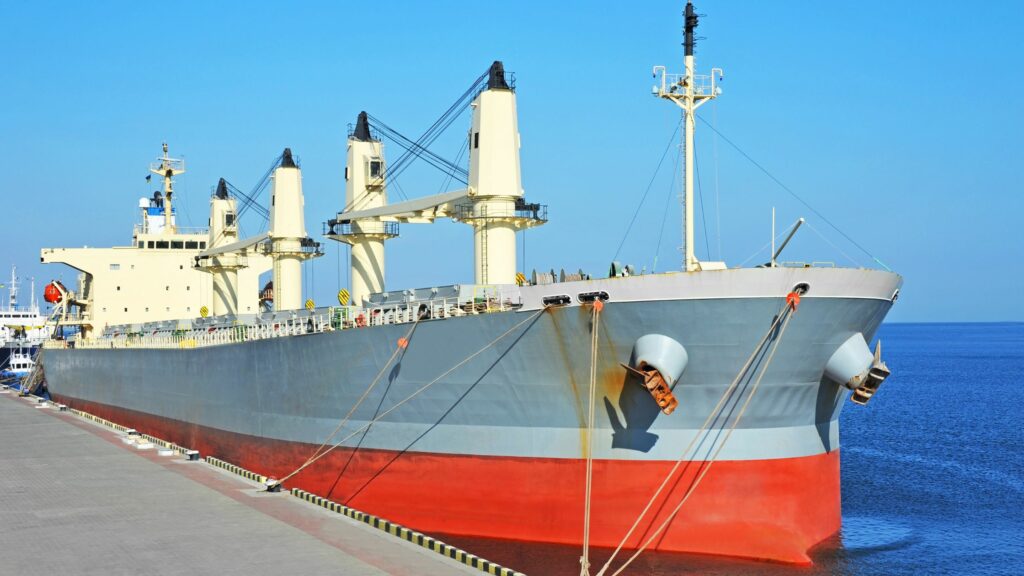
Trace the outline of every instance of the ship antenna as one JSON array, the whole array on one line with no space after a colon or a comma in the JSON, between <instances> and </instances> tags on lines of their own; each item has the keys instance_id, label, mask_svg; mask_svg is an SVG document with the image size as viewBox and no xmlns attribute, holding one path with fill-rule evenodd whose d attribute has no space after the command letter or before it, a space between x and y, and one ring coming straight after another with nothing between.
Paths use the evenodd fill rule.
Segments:
<instances>
[{"instance_id":1,"label":"ship antenna","mask_svg":"<svg viewBox=\"0 0 1024 576\"><path fill-rule=\"evenodd\" d=\"M693 208L695 112L701 105L718 96L720 89L716 84L722 80L723 72L720 68L713 68L710 75L696 75L694 51L695 41L694 33L699 19L692 3L688 1L684 11L684 74L668 74L665 66L655 66L652 73L656 77L661 74L661 85L655 85L652 91L655 96L672 101L683 110L685 123L684 156L683 245L684 254L683 269L689 272L700 270L700 262L696 259L694 241L694 212Z\"/></svg>"},{"instance_id":2,"label":"ship antenna","mask_svg":"<svg viewBox=\"0 0 1024 576\"><path fill-rule=\"evenodd\" d=\"M688 1L684 11L684 56L693 56L695 42L694 35L694 31L698 24L698 17L694 10L693 3Z\"/></svg>"},{"instance_id":3,"label":"ship antenna","mask_svg":"<svg viewBox=\"0 0 1024 576\"><path fill-rule=\"evenodd\" d=\"M16 272L16 266L12 265L11 278L9 289L9 307L11 311L15 311L17 304L18 284Z\"/></svg>"},{"instance_id":4,"label":"ship antenna","mask_svg":"<svg viewBox=\"0 0 1024 576\"><path fill-rule=\"evenodd\" d=\"M168 145L165 141L162 145L163 156L150 165L150 172L163 178L164 199L163 203L164 219L163 234L175 234L176 230L172 203L173 189L173 177L185 172L184 160L169 157L168 153L169 149Z\"/></svg>"}]
</instances>

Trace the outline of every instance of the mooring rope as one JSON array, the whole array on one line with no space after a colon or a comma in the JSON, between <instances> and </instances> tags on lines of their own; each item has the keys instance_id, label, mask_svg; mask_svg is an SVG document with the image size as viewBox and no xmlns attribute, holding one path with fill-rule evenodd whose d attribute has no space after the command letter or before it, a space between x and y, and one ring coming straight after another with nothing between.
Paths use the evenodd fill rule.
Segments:
<instances>
[{"instance_id":1,"label":"mooring rope","mask_svg":"<svg viewBox=\"0 0 1024 576\"><path fill-rule=\"evenodd\" d=\"M779 324L786 309L790 306L786 304L775 317L771 325L730 384L723 393L717 403L710 412L700 428L682 452L679 458L650 499L600 571L597 576L602 576L632 535L664 489L683 463L690 451L715 419L719 416L720 410L749 369L755 359Z\"/></svg>"},{"instance_id":2,"label":"mooring rope","mask_svg":"<svg viewBox=\"0 0 1024 576\"><path fill-rule=\"evenodd\" d=\"M591 356L589 386L589 411L587 433L587 444L585 490L584 528L582 554L580 558L581 568L580 576L589 576L589 549L593 466L593 437L595 413L596 381L597 367L598 339L600 315L604 304L600 299L596 299L593 304L591 336Z\"/></svg>"},{"instance_id":3,"label":"mooring rope","mask_svg":"<svg viewBox=\"0 0 1024 576\"><path fill-rule=\"evenodd\" d=\"M406 347L423 315L419 314L403 338L399 339L398 343L393 353L377 374L371 383L333 431L304 463L287 475L276 482L281 483L293 477L314 462L327 444L337 435L357 409L379 382L384 374L394 361Z\"/></svg>"},{"instance_id":4,"label":"mooring rope","mask_svg":"<svg viewBox=\"0 0 1024 576\"><path fill-rule=\"evenodd\" d=\"M795 303L790 300L791 295L787 299L786 308L783 312L784 316L778 336L774 339L774 343L763 367L760 372L740 410L721 443L717 447L711 458L702 469L681 500L651 535L611 576L619 576L666 528L699 485L716 460L735 429L738 425L755 394L776 353L796 307ZM610 565L612 559L609 559L601 573ZM798 294L795 302L799 301Z\"/></svg>"},{"instance_id":5,"label":"mooring rope","mask_svg":"<svg viewBox=\"0 0 1024 576\"><path fill-rule=\"evenodd\" d=\"M310 459L297 470L279 481L281 483L326 455L386 416L393 411L414 398L440 380L467 363L528 322L536 318L547 309L542 308L514 326L434 379L416 390L408 396L351 433Z\"/></svg>"}]
</instances>

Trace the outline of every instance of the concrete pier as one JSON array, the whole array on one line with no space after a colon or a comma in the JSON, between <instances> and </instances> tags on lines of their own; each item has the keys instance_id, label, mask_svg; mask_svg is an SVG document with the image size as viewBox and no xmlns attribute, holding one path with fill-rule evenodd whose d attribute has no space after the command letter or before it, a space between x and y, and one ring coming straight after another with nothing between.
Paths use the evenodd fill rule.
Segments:
<instances>
[{"instance_id":1,"label":"concrete pier","mask_svg":"<svg viewBox=\"0 0 1024 576\"><path fill-rule=\"evenodd\" d=\"M203 462L191 462L181 455L161 456L156 449L140 450L122 441L123 434L52 407L39 408L36 399L0 394L0 524L4 532L0 563L0 574L88 574L232 575L333 574L358 575L409 574L426 575L483 574L479 571L356 521L305 502L284 492L270 495L254 483Z\"/></svg>"}]
</instances>

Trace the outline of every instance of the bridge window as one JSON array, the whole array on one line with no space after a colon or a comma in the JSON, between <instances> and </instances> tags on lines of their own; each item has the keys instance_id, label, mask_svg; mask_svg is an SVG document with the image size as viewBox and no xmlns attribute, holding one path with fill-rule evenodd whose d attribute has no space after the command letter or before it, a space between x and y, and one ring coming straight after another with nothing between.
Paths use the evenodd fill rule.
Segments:
<instances>
[{"instance_id":1,"label":"bridge window","mask_svg":"<svg viewBox=\"0 0 1024 576\"><path fill-rule=\"evenodd\" d=\"M148 241L147 244L147 248L149 249L153 249L154 247L154 242L152 241Z\"/></svg>"},{"instance_id":2,"label":"bridge window","mask_svg":"<svg viewBox=\"0 0 1024 576\"><path fill-rule=\"evenodd\" d=\"M169 247L169 243L166 241L157 241L156 244L156 248L159 249L166 249Z\"/></svg>"},{"instance_id":3,"label":"bridge window","mask_svg":"<svg viewBox=\"0 0 1024 576\"><path fill-rule=\"evenodd\" d=\"M182 241L172 241L171 244L171 248L174 249L183 249L184 247L184 242Z\"/></svg>"},{"instance_id":4,"label":"bridge window","mask_svg":"<svg viewBox=\"0 0 1024 576\"><path fill-rule=\"evenodd\" d=\"M185 248L188 249L197 249L198 247L198 242L194 241L189 241L185 243Z\"/></svg>"}]
</instances>

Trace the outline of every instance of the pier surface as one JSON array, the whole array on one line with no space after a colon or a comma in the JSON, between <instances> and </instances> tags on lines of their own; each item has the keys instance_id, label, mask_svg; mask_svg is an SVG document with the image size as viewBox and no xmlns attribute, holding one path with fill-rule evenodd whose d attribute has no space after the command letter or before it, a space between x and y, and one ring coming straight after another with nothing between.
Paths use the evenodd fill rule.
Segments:
<instances>
[{"instance_id":1,"label":"pier surface","mask_svg":"<svg viewBox=\"0 0 1024 576\"><path fill-rule=\"evenodd\" d=\"M349 576L393 574L442 575L483 573L285 493L271 494L261 490L253 483L202 462L190 462L180 455L160 456L156 450L139 450L122 442L122 434L53 408L36 408L37 400L10 393L0 395L0 522L5 534L0 560L0 574L102 574L217 575L342 574Z\"/></svg>"}]
</instances>

